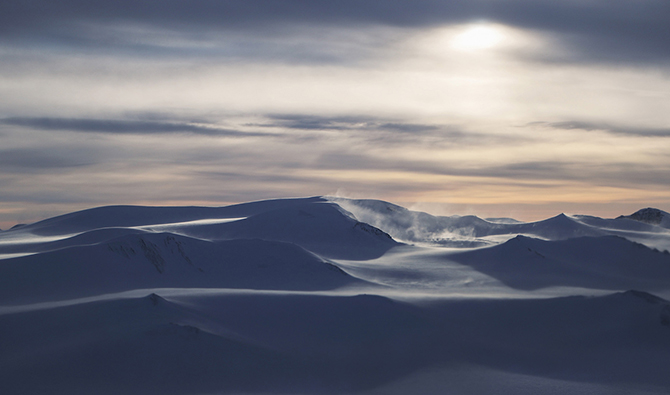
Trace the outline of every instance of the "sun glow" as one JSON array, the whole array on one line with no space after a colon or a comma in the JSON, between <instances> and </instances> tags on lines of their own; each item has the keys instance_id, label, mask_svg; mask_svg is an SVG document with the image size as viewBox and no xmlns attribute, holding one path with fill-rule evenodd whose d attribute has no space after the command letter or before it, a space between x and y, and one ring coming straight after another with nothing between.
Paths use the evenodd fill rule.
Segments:
<instances>
[{"instance_id":1,"label":"sun glow","mask_svg":"<svg viewBox=\"0 0 670 395\"><path fill-rule=\"evenodd\" d=\"M466 51L474 51L492 48L500 44L504 40L504 35L501 30L493 26L480 24L476 25L471 25L467 27L461 32L454 36L450 41L450 46L455 49Z\"/></svg>"}]
</instances>

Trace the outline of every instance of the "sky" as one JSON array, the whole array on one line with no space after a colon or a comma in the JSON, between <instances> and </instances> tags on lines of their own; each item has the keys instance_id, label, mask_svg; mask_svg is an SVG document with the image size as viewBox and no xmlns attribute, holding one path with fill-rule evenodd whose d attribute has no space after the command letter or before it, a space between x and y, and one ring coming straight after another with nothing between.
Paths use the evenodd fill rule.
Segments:
<instances>
[{"instance_id":1,"label":"sky","mask_svg":"<svg viewBox=\"0 0 670 395\"><path fill-rule=\"evenodd\" d=\"M187 0L61 0L0 2L0 229L90 207L114 204L215 206L262 199L322 195L380 199L441 215L467 214L537 221L563 212L613 217L650 206L670 211L670 4L665 0L439 0Z\"/></svg>"}]
</instances>

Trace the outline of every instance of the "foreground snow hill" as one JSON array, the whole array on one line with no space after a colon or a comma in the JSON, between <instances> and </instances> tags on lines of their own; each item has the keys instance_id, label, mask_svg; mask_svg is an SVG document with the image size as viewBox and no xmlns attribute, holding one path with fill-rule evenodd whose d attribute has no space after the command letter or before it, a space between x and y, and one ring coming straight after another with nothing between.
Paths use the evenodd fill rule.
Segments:
<instances>
[{"instance_id":1,"label":"foreground snow hill","mask_svg":"<svg viewBox=\"0 0 670 395\"><path fill-rule=\"evenodd\" d=\"M614 219L564 214L529 224L510 219L483 219L473 216L437 217L381 201L317 197L263 201L218 208L112 206L81 211L0 232L0 393L15 394L449 394L612 394L666 394L670 392L670 232L665 211L649 209Z\"/></svg>"},{"instance_id":2,"label":"foreground snow hill","mask_svg":"<svg viewBox=\"0 0 670 395\"><path fill-rule=\"evenodd\" d=\"M13 338L3 346L2 384L6 393L114 394L255 393L363 393L410 375L438 368L465 370L465 377L487 371L520 374L538 378L533 384L547 382L585 383L590 391L595 385L603 393L667 393L670 383L666 368L670 355L670 304L643 292L626 292L600 297L568 297L552 299L498 300L491 299L441 300L426 304L413 304L373 295L341 296L311 294L198 294L164 297L152 293L144 297L105 300L1 316L0 327ZM519 382L516 393L543 393L542 385L525 388ZM415 383L414 393L426 393L420 383ZM556 394L563 388L547 387ZM457 387L464 383L456 381L449 384Z\"/></svg>"}]
</instances>

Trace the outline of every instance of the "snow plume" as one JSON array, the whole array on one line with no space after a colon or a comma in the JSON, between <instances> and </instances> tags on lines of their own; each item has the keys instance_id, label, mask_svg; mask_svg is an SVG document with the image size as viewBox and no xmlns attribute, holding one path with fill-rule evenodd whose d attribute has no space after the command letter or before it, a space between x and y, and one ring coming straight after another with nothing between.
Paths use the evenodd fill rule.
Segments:
<instances>
[{"instance_id":1,"label":"snow plume","mask_svg":"<svg viewBox=\"0 0 670 395\"><path fill-rule=\"evenodd\" d=\"M422 212L409 210L403 207L379 200L357 200L331 196L326 198L349 212L359 221L370 224L386 232L399 241L415 244L424 244L439 245L449 247L476 247L488 244L488 242L478 238L487 234L491 224L475 216L455 216L445 217L435 216Z\"/></svg>"}]
</instances>

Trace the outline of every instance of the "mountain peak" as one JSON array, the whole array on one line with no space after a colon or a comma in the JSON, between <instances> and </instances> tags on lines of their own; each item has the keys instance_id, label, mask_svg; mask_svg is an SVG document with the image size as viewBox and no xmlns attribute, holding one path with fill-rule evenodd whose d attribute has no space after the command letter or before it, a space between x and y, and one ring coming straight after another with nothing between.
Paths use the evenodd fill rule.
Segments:
<instances>
[{"instance_id":1,"label":"mountain peak","mask_svg":"<svg viewBox=\"0 0 670 395\"><path fill-rule=\"evenodd\" d=\"M152 293L147 296L144 298L150 301L153 306L156 306L165 302L165 299L155 293Z\"/></svg>"},{"instance_id":2,"label":"mountain peak","mask_svg":"<svg viewBox=\"0 0 670 395\"><path fill-rule=\"evenodd\" d=\"M626 216L620 216L616 219L624 218L654 225L661 225L662 223L670 220L670 214L659 209L653 208L644 208L630 215Z\"/></svg>"}]
</instances>

